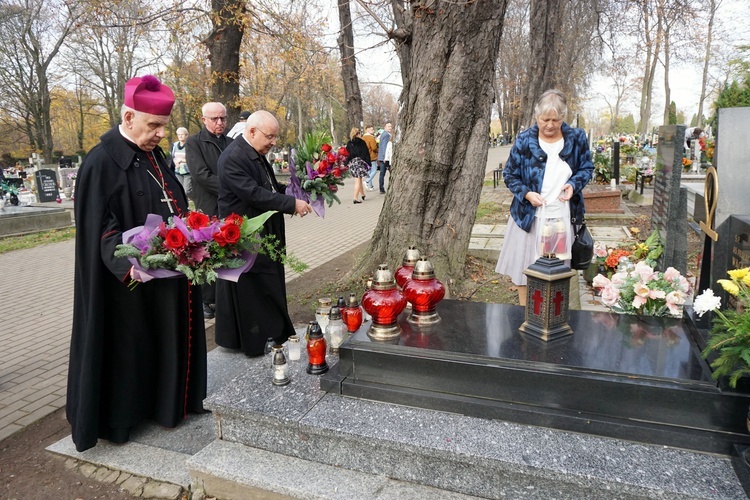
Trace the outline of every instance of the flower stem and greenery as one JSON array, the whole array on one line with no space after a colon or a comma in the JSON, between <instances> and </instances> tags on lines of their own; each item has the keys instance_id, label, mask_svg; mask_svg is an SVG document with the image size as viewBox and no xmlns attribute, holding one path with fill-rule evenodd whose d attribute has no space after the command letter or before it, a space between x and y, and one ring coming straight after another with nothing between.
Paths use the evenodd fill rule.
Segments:
<instances>
[{"instance_id":1,"label":"flower stem and greenery","mask_svg":"<svg viewBox=\"0 0 750 500\"><path fill-rule=\"evenodd\" d=\"M696 313L700 316L709 311L713 311L713 325L707 345L702 354L705 359L711 352L717 352L718 356L711 363L714 380L728 375L730 387L735 388L739 380L743 375L750 374L750 309L750 267L728 271L729 279L722 279L717 281L726 292L736 298L737 304L737 309L721 310L721 298L714 295L712 290L708 289L695 299L693 306Z\"/></svg>"}]
</instances>

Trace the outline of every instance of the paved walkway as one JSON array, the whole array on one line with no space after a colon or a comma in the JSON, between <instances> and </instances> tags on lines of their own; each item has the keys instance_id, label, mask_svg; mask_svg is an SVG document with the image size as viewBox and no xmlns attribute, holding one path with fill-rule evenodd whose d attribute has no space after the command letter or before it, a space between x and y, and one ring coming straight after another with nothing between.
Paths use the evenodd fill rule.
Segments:
<instances>
[{"instance_id":1,"label":"paved walkway","mask_svg":"<svg viewBox=\"0 0 750 500\"><path fill-rule=\"evenodd\" d=\"M65 405L68 354L73 305L74 240L0 254L0 297L3 313L0 331L0 440L55 411ZM326 208L326 217L286 218L288 249L313 269L369 240L378 220L385 196L367 190L365 203L352 204L353 183L348 182L340 194L341 204ZM489 149L487 168L488 173L505 159L509 150L508 146ZM297 276L290 272L286 276L287 282Z\"/></svg>"}]
</instances>

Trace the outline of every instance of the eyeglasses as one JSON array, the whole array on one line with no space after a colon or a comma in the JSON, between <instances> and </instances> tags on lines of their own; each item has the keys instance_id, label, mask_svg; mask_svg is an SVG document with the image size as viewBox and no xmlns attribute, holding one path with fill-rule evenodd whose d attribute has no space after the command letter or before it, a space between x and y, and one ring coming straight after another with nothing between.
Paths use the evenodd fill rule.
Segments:
<instances>
[{"instance_id":1,"label":"eyeglasses","mask_svg":"<svg viewBox=\"0 0 750 500\"><path fill-rule=\"evenodd\" d=\"M268 134L263 131L258 127L254 127L259 131L265 136L267 140L272 141L274 141L278 139L278 135L272 135Z\"/></svg>"},{"instance_id":2,"label":"eyeglasses","mask_svg":"<svg viewBox=\"0 0 750 500\"><path fill-rule=\"evenodd\" d=\"M224 121L224 123L227 119L227 116L220 116L216 117L203 117L215 123L217 122Z\"/></svg>"}]
</instances>

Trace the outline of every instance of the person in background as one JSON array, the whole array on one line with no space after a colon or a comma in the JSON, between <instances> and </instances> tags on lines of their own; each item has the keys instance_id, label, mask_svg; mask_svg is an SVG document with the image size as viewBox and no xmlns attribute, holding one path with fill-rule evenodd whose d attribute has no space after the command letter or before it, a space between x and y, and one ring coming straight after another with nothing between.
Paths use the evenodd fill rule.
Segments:
<instances>
[{"instance_id":1,"label":"person in background","mask_svg":"<svg viewBox=\"0 0 750 500\"><path fill-rule=\"evenodd\" d=\"M567 111L566 97L561 91L552 89L543 93L537 102L535 108L536 125L519 133L510 153L503 172L505 184L513 195L510 211L511 215L506 228L504 245L499 257L495 272L509 276L517 287L520 305L526 305L527 280L523 271L537 259L538 254L536 247L537 231L541 231L539 220L540 208L544 206L545 216L556 216L568 226L582 223L585 209L582 191L593 175L593 165L586 135L582 129L571 128L564 121ZM566 241L568 254L572 241Z\"/></svg>"},{"instance_id":2,"label":"person in background","mask_svg":"<svg viewBox=\"0 0 750 500\"><path fill-rule=\"evenodd\" d=\"M385 175L387 167L385 164L385 155L388 144L391 139L392 127L392 123L388 122L384 125L384 129L380 136L379 141L378 156L377 158L380 171L379 182L379 186L380 194L385 194Z\"/></svg>"},{"instance_id":3,"label":"person in background","mask_svg":"<svg viewBox=\"0 0 750 500\"><path fill-rule=\"evenodd\" d=\"M187 165L186 154L186 141L188 137L188 130L184 127L179 127L176 132L179 141L174 142L172 147L171 154L173 166L173 170L176 174L179 181L183 187L187 196L192 199L192 182Z\"/></svg>"},{"instance_id":4,"label":"person in background","mask_svg":"<svg viewBox=\"0 0 750 500\"><path fill-rule=\"evenodd\" d=\"M376 176L377 168L378 144L374 136L374 126L365 127L365 133L361 136L367 145L369 152L369 160L371 167L368 175L365 181L368 191L374 191L373 181L375 174Z\"/></svg>"},{"instance_id":5,"label":"person in background","mask_svg":"<svg viewBox=\"0 0 750 500\"><path fill-rule=\"evenodd\" d=\"M127 259L114 257L116 245L122 242L123 232L143 225L148 214L159 214L165 221L172 215L188 216L188 202L158 144L166 137L165 130L174 102L174 94L153 75L130 79L125 85L121 122L100 137L100 142L86 156L77 176L75 209L76 233L73 319L68 371L66 416L71 425L73 441L79 453L94 446L99 438L118 443L128 442L132 429L146 419L168 428L176 427L190 412L202 413L207 384L207 359L204 323L200 313L201 288L190 285L186 277L153 280L139 283L132 289L128 286L142 279Z\"/></svg>"},{"instance_id":6,"label":"person in background","mask_svg":"<svg viewBox=\"0 0 750 500\"><path fill-rule=\"evenodd\" d=\"M247 118L251 115L249 111L242 111L239 116L239 120L232 128L227 134L228 137L234 139L239 136L243 134L245 127Z\"/></svg>"},{"instance_id":7,"label":"person in background","mask_svg":"<svg viewBox=\"0 0 750 500\"><path fill-rule=\"evenodd\" d=\"M353 203L358 204L365 200L363 182L363 178L369 176L370 166L370 152L367 143L362 139L360 129L355 127L350 130L350 140L346 143L346 148L349 153L346 163L350 170L350 174L354 180L354 198ZM359 194L362 200L359 200Z\"/></svg>"},{"instance_id":8,"label":"person in background","mask_svg":"<svg viewBox=\"0 0 750 500\"><path fill-rule=\"evenodd\" d=\"M217 202L219 187L217 173L217 163L220 155L233 140L224 134L227 119L226 110L223 104L216 102L209 102L202 107L202 120L204 127L200 132L187 139L186 146L187 160L192 181L193 197L196 209L201 211L210 217L218 215L218 206ZM215 297L216 283L202 285L204 318L211 319L215 317Z\"/></svg>"},{"instance_id":9,"label":"person in background","mask_svg":"<svg viewBox=\"0 0 750 500\"><path fill-rule=\"evenodd\" d=\"M278 211L264 223L262 236L274 236L282 247L286 247L284 214L296 214L303 218L312 212L312 207L306 202L285 194L286 185L278 183L266 156L278 139L279 125L275 117L267 111L260 110L249 116L244 133L228 146L219 159L218 165L219 185L219 215L225 217L233 213L250 217L258 216L270 210ZM218 345L232 349L239 349L248 356L258 356L263 354L266 341L270 336L280 345L295 331L288 312L284 266L281 262L271 260L267 255L259 254L253 266L235 282L220 279L217 287L216 340Z\"/></svg>"},{"instance_id":10,"label":"person in background","mask_svg":"<svg viewBox=\"0 0 750 500\"><path fill-rule=\"evenodd\" d=\"M688 127L685 132L685 148L690 150L691 146L691 142L700 138L703 132L701 128L697 127Z\"/></svg>"},{"instance_id":11,"label":"person in background","mask_svg":"<svg viewBox=\"0 0 750 500\"><path fill-rule=\"evenodd\" d=\"M391 169L391 166L393 154L393 141L394 143L393 139L389 140L387 145L386 150L384 157L384 162L386 166L386 168L390 173Z\"/></svg>"}]
</instances>

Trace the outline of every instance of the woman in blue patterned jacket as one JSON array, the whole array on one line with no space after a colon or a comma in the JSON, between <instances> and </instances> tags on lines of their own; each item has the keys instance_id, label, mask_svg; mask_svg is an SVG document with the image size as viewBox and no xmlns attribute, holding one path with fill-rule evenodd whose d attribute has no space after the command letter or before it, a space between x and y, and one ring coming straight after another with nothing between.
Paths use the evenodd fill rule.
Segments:
<instances>
[{"instance_id":1,"label":"woman in blue patterned jacket","mask_svg":"<svg viewBox=\"0 0 750 500\"><path fill-rule=\"evenodd\" d=\"M522 272L539 257L536 231L541 229L536 221L540 216L543 208L544 216L559 221L567 229L583 220L584 212L583 188L590 180L594 169L586 135L583 130L571 128L564 121L567 111L566 98L562 92L552 89L543 93L535 107L536 125L520 133L515 142L503 172L505 184L513 195L510 211L511 216L506 229L503 247L495 271L509 276L518 289L520 305L526 305L526 277ZM567 237L567 252L562 252L562 257L569 254L572 237Z\"/></svg>"}]
</instances>

